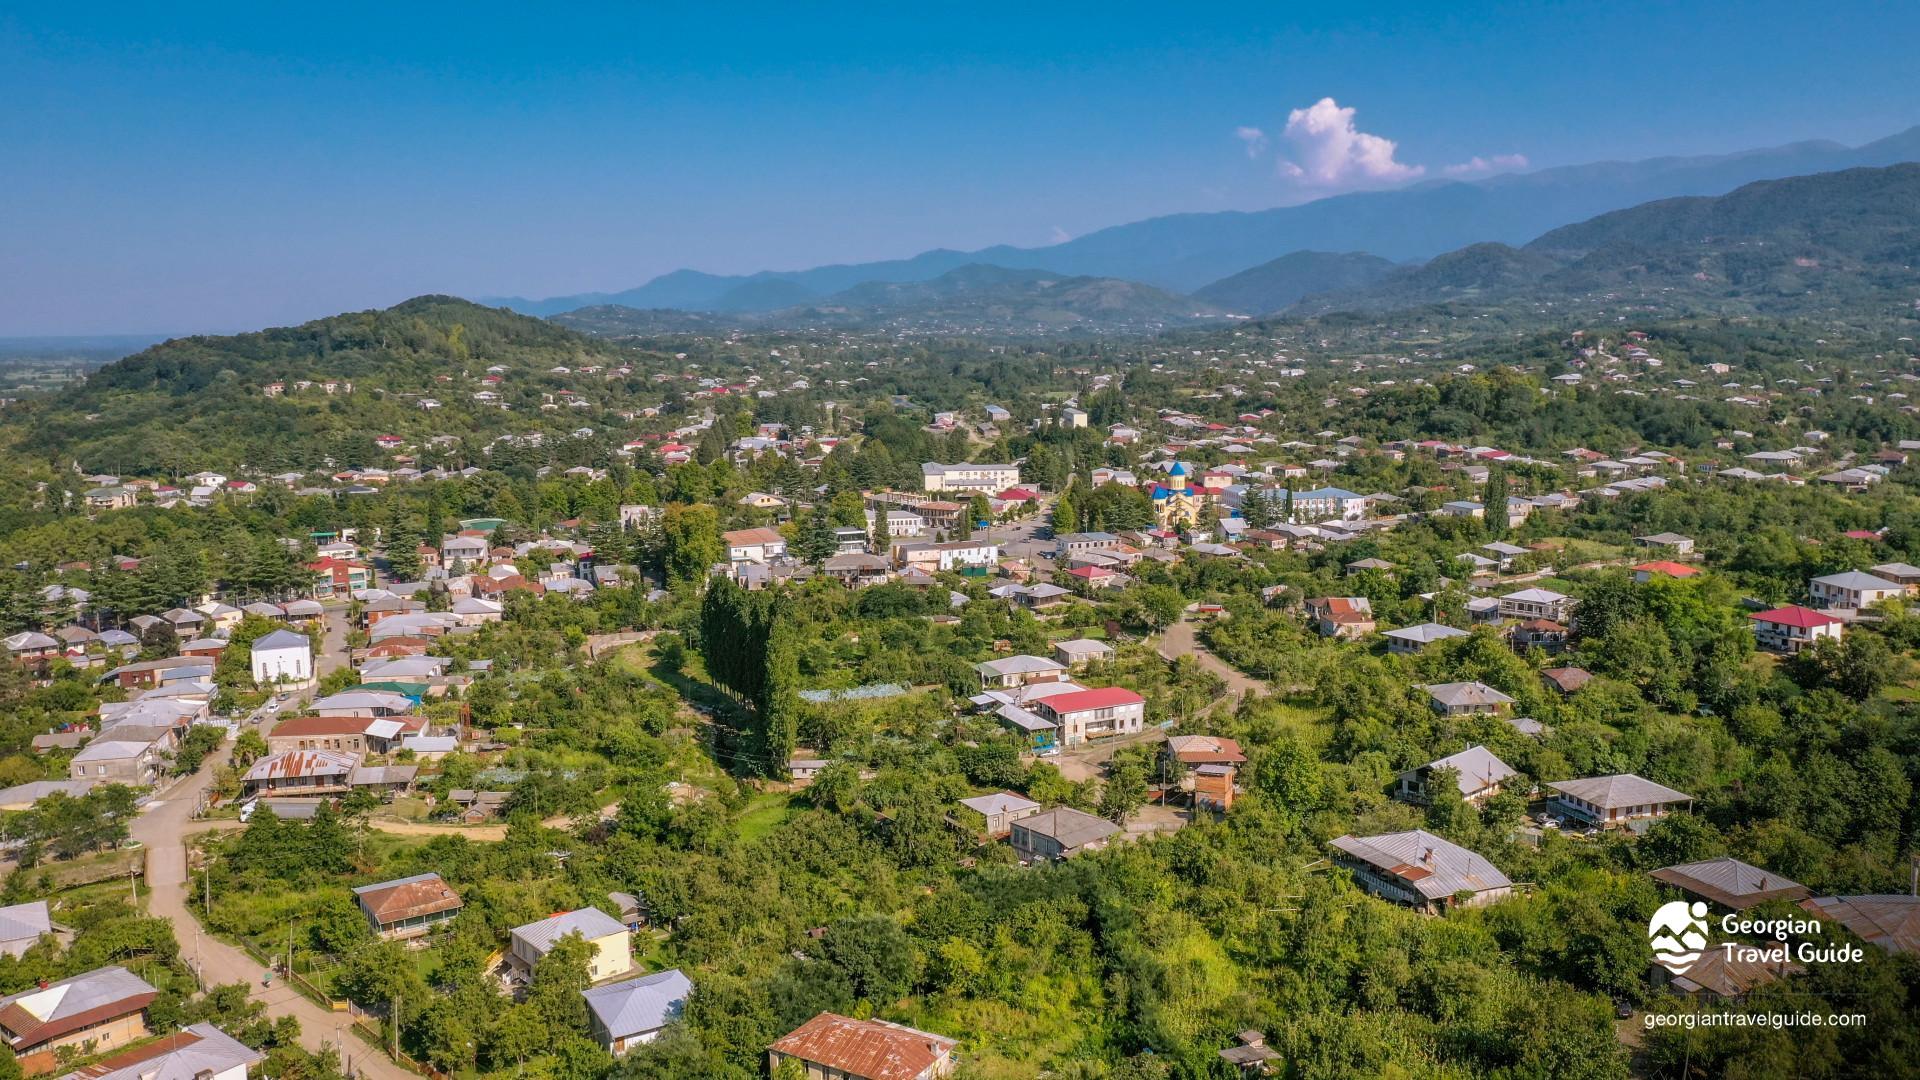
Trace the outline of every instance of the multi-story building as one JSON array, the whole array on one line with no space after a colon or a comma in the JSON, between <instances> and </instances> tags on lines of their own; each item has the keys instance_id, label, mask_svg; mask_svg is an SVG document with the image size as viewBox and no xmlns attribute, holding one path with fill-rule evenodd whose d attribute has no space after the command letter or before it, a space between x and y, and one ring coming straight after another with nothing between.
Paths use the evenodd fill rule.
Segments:
<instances>
[{"instance_id":1,"label":"multi-story building","mask_svg":"<svg viewBox=\"0 0 1920 1080\"><path fill-rule=\"evenodd\" d=\"M928 492L994 493L1016 485L1019 480L1018 466L1011 464L947 464L928 462L922 465L923 489Z\"/></svg>"}]
</instances>

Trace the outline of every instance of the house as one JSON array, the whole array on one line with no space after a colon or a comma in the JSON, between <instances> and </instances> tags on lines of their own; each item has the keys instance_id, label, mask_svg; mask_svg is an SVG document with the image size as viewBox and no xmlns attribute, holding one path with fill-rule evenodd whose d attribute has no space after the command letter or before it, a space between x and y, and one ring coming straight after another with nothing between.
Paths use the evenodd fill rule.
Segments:
<instances>
[{"instance_id":1,"label":"house","mask_svg":"<svg viewBox=\"0 0 1920 1080\"><path fill-rule=\"evenodd\" d=\"M487 537L476 532L463 532L442 537L440 552L440 564L451 569L457 562L468 568L484 566L490 560L490 551Z\"/></svg>"},{"instance_id":2,"label":"house","mask_svg":"<svg viewBox=\"0 0 1920 1080\"><path fill-rule=\"evenodd\" d=\"M939 1080L954 1073L954 1040L901 1025L878 1020L858 1020L825 1011L767 1047L768 1075L780 1076L783 1062L796 1060L806 1080Z\"/></svg>"},{"instance_id":3,"label":"house","mask_svg":"<svg viewBox=\"0 0 1920 1080\"><path fill-rule=\"evenodd\" d=\"M411 711L415 701L406 695L384 690L355 689L340 692L314 701L311 705L313 712L322 716L343 716L366 715L381 717L400 715Z\"/></svg>"},{"instance_id":4,"label":"house","mask_svg":"<svg viewBox=\"0 0 1920 1080\"><path fill-rule=\"evenodd\" d=\"M1212 765L1241 765L1248 760L1235 739L1208 735L1179 735L1168 737L1166 744L1166 752L1171 759L1187 766Z\"/></svg>"},{"instance_id":5,"label":"house","mask_svg":"<svg viewBox=\"0 0 1920 1080\"><path fill-rule=\"evenodd\" d=\"M122 966L110 966L0 998L0 1038L4 1038L28 1074L52 1070L58 1059L55 1053L67 1048L84 1053L111 1050L149 1036L145 1009L158 997L157 989Z\"/></svg>"},{"instance_id":6,"label":"house","mask_svg":"<svg viewBox=\"0 0 1920 1080\"><path fill-rule=\"evenodd\" d=\"M1034 712L1058 726L1065 745L1073 745L1093 739L1136 733L1143 729L1144 717L1144 699L1136 692L1116 687L1083 690L1046 697L1035 703Z\"/></svg>"},{"instance_id":7,"label":"house","mask_svg":"<svg viewBox=\"0 0 1920 1080\"><path fill-rule=\"evenodd\" d=\"M1593 675L1584 669L1572 666L1565 666L1546 669L1541 672L1543 680L1551 687L1563 695L1571 695L1579 690L1592 680Z\"/></svg>"},{"instance_id":8,"label":"house","mask_svg":"<svg viewBox=\"0 0 1920 1080\"><path fill-rule=\"evenodd\" d=\"M349 777L358 762L358 754L329 750L292 750L267 755L256 760L243 777L243 785L248 795L344 793L349 789Z\"/></svg>"},{"instance_id":9,"label":"house","mask_svg":"<svg viewBox=\"0 0 1920 1080\"><path fill-rule=\"evenodd\" d=\"M1569 628L1561 623L1542 618L1531 618L1513 625L1507 631L1507 639L1514 650L1523 653L1531 649L1538 648L1550 654L1556 654L1567 649L1570 633Z\"/></svg>"},{"instance_id":10,"label":"house","mask_svg":"<svg viewBox=\"0 0 1920 1080\"><path fill-rule=\"evenodd\" d=\"M629 973L634 967L630 952L630 933L624 924L596 908L586 908L557 915L512 929L507 957L509 964L527 977L531 977L538 963L566 936L578 934L593 948L589 963L589 978L595 983Z\"/></svg>"},{"instance_id":11,"label":"house","mask_svg":"<svg viewBox=\"0 0 1920 1080\"><path fill-rule=\"evenodd\" d=\"M1677 557L1684 557L1693 553L1695 542L1692 538L1672 532L1661 532L1654 534L1636 537L1634 542L1639 546L1661 550Z\"/></svg>"},{"instance_id":12,"label":"house","mask_svg":"<svg viewBox=\"0 0 1920 1080\"><path fill-rule=\"evenodd\" d=\"M953 571L977 576L982 575L995 566L999 557L998 543L982 541L953 541L955 542L899 545L895 550L896 556L904 567L917 568L927 573Z\"/></svg>"},{"instance_id":13,"label":"house","mask_svg":"<svg viewBox=\"0 0 1920 1080\"><path fill-rule=\"evenodd\" d=\"M1891 954L1920 952L1920 896L1901 894L1826 896L1801 901L1800 907L1825 922L1837 922L1866 943L1876 946Z\"/></svg>"},{"instance_id":14,"label":"house","mask_svg":"<svg viewBox=\"0 0 1920 1080\"><path fill-rule=\"evenodd\" d=\"M1468 632L1443 624L1429 622L1383 632L1389 652L1401 654L1418 653L1436 641L1468 636Z\"/></svg>"},{"instance_id":15,"label":"house","mask_svg":"<svg viewBox=\"0 0 1920 1080\"><path fill-rule=\"evenodd\" d=\"M103 783L117 783L137 787L152 786L165 762L170 744L149 738L117 737L110 732L93 739L69 761L69 775L72 780L91 780Z\"/></svg>"},{"instance_id":16,"label":"house","mask_svg":"<svg viewBox=\"0 0 1920 1080\"><path fill-rule=\"evenodd\" d=\"M1106 532L1075 532L1059 535L1056 540L1056 549L1058 557L1063 560L1090 552L1115 551L1122 547L1122 540L1117 535Z\"/></svg>"},{"instance_id":17,"label":"house","mask_svg":"<svg viewBox=\"0 0 1920 1080\"><path fill-rule=\"evenodd\" d=\"M377 935L387 939L402 939L421 936L458 915L463 906L461 898L434 872L353 888L353 893L362 912Z\"/></svg>"},{"instance_id":18,"label":"house","mask_svg":"<svg viewBox=\"0 0 1920 1080\"><path fill-rule=\"evenodd\" d=\"M1431 684L1421 687L1429 696L1431 705L1436 711L1449 716L1476 715L1497 715L1504 712L1513 705L1514 699L1479 681Z\"/></svg>"},{"instance_id":19,"label":"house","mask_svg":"<svg viewBox=\"0 0 1920 1080\"><path fill-rule=\"evenodd\" d=\"M1663 560L1656 560L1635 565L1632 569L1636 583L1645 583L1656 576L1662 576L1681 579L1693 577L1701 573L1701 569L1686 564Z\"/></svg>"},{"instance_id":20,"label":"house","mask_svg":"<svg viewBox=\"0 0 1920 1080\"><path fill-rule=\"evenodd\" d=\"M29 808L48 795L57 793L78 799L98 785L94 780L68 780L31 781L0 790L0 812L15 812ZM87 734L84 730L59 734L72 737L63 739L58 735L35 736L33 747L37 751L43 748L74 749Z\"/></svg>"},{"instance_id":21,"label":"house","mask_svg":"<svg viewBox=\"0 0 1920 1080\"><path fill-rule=\"evenodd\" d=\"M1875 565L1869 569L1875 576L1901 584L1907 588L1909 595L1920 593L1920 567L1902 562Z\"/></svg>"},{"instance_id":22,"label":"house","mask_svg":"<svg viewBox=\"0 0 1920 1080\"><path fill-rule=\"evenodd\" d=\"M1045 859L1066 859L1082 852L1104 848L1111 838L1124 830L1104 818L1067 807L1060 807L1030 815L1011 823L1010 838L1014 851L1025 862Z\"/></svg>"},{"instance_id":23,"label":"house","mask_svg":"<svg viewBox=\"0 0 1920 1080\"><path fill-rule=\"evenodd\" d=\"M110 1056L64 1076L60 1080L246 1080L251 1067L264 1060L264 1055L233 1038L210 1023L199 1023L122 1053Z\"/></svg>"},{"instance_id":24,"label":"house","mask_svg":"<svg viewBox=\"0 0 1920 1080\"><path fill-rule=\"evenodd\" d=\"M330 750L359 754L371 752L384 753L393 749L406 735L424 730L427 720L423 717L377 717L365 715L294 716L275 726L266 737L271 754L300 750Z\"/></svg>"},{"instance_id":25,"label":"house","mask_svg":"<svg viewBox=\"0 0 1920 1080\"><path fill-rule=\"evenodd\" d=\"M90 489L84 493L84 501L89 510L113 510L131 508L137 504L137 494L135 490L127 486L114 485Z\"/></svg>"},{"instance_id":26,"label":"house","mask_svg":"<svg viewBox=\"0 0 1920 1080\"><path fill-rule=\"evenodd\" d=\"M956 491L969 493L978 492L984 494L1000 491L1017 485L1019 481L1018 466L1010 464L946 464L927 462L922 465L923 489L929 493Z\"/></svg>"},{"instance_id":27,"label":"house","mask_svg":"<svg viewBox=\"0 0 1920 1080\"><path fill-rule=\"evenodd\" d=\"M1532 554L1530 549L1502 541L1496 541L1481 545L1481 550L1487 552L1495 561L1497 569L1504 572L1513 568L1515 560Z\"/></svg>"},{"instance_id":28,"label":"house","mask_svg":"<svg viewBox=\"0 0 1920 1080\"><path fill-rule=\"evenodd\" d=\"M1903 598L1906 594L1906 585L1859 571L1850 571L1842 573L1813 578L1808 585L1811 606L1818 608L1862 609L1884 600Z\"/></svg>"},{"instance_id":29,"label":"house","mask_svg":"<svg viewBox=\"0 0 1920 1080\"><path fill-rule=\"evenodd\" d=\"M255 639L251 644L250 663L253 680L257 686L290 688L306 686L313 681L313 672L311 640L306 634L284 629L276 629Z\"/></svg>"},{"instance_id":30,"label":"house","mask_svg":"<svg viewBox=\"0 0 1920 1080\"><path fill-rule=\"evenodd\" d=\"M1436 772L1451 770L1460 795L1468 803L1477 807L1499 793L1506 781L1517 775L1515 770L1482 745L1476 745L1399 774L1396 797L1412 804L1423 805L1431 801L1432 793L1430 785Z\"/></svg>"},{"instance_id":31,"label":"house","mask_svg":"<svg viewBox=\"0 0 1920 1080\"><path fill-rule=\"evenodd\" d=\"M53 932L47 901L39 900L0 908L0 954L18 958L43 937Z\"/></svg>"},{"instance_id":32,"label":"house","mask_svg":"<svg viewBox=\"0 0 1920 1080\"><path fill-rule=\"evenodd\" d=\"M1569 624L1573 608L1577 602L1573 598L1548 589L1530 588L1499 597L1499 617L1517 619L1544 619L1563 624Z\"/></svg>"},{"instance_id":33,"label":"house","mask_svg":"<svg viewBox=\"0 0 1920 1080\"><path fill-rule=\"evenodd\" d=\"M1023 654L1018 654L974 664L983 689L1012 688L1035 682L1050 682L1064 679L1067 665L1058 660Z\"/></svg>"},{"instance_id":34,"label":"house","mask_svg":"<svg viewBox=\"0 0 1920 1080\"><path fill-rule=\"evenodd\" d=\"M1261 1031L1249 1029L1239 1032L1236 1036L1237 1045L1217 1051L1219 1057L1243 1076L1248 1077L1273 1075L1279 1067L1276 1063L1283 1060L1281 1055L1266 1044L1266 1035Z\"/></svg>"},{"instance_id":35,"label":"house","mask_svg":"<svg viewBox=\"0 0 1920 1080\"><path fill-rule=\"evenodd\" d=\"M1798 901L1810 897L1810 889L1782 876L1728 856L1660 868L1649 874L1655 880L1678 888L1692 896L1739 912L1765 902L1777 899Z\"/></svg>"},{"instance_id":36,"label":"house","mask_svg":"<svg viewBox=\"0 0 1920 1080\"><path fill-rule=\"evenodd\" d=\"M1361 889L1387 900L1432 913L1456 906L1478 907L1501 900L1512 893L1512 882L1481 855L1420 829L1368 837L1344 835L1330 842L1336 862L1348 869Z\"/></svg>"},{"instance_id":37,"label":"house","mask_svg":"<svg viewBox=\"0 0 1920 1080\"><path fill-rule=\"evenodd\" d=\"M977 796L959 800L961 806L983 819L984 826L980 831L997 840L1008 836L1014 822L1041 812L1041 805L1014 793L1002 792L995 794Z\"/></svg>"},{"instance_id":38,"label":"house","mask_svg":"<svg viewBox=\"0 0 1920 1080\"><path fill-rule=\"evenodd\" d=\"M653 1040L664 1028L682 1017L693 988L690 980L681 969L676 968L581 991L586 1003L593 1037L613 1056L620 1057L633 1047Z\"/></svg>"},{"instance_id":39,"label":"house","mask_svg":"<svg viewBox=\"0 0 1920 1080\"><path fill-rule=\"evenodd\" d=\"M1793 655L1824 640L1840 641L1845 625L1836 617L1804 607L1790 605L1748 615L1752 622L1758 648L1781 655Z\"/></svg>"},{"instance_id":40,"label":"house","mask_svg":"<svg viewBox=\"0 0 1920 1080\"><path fill-rule=\"evenodd\" d=\"M1549 799L1555 809L1569 816L1603 828L1617 827L1664 817L1676 806L1691 804L1692 796L1631 774L1615 775L1553 782L1546 785L1556 793Z\"/></svg>"},{"instance_id":41,"label":"house","mask_svg":"<svg viewBox=\"0 0 1920 1080\"><path fill-rule=\"evenodd\" d=\"M1307 616L1321 636L1352 640L1373 632L1376 625L1371 610L1370 600L1365 597L1322 597L1305 600Z\"/></svg>"},{"instance_id":42,"label":"house","mask_svg":"<svg viewBox=\"0 0 1920 1080\"><path fill-rule=\"evenodd\" d=\"M774 494L758 491L749 493L737 501L739 505L753 509L770 510L776 510L786 507L788 503L786 499Z\"/></svg>"},{"instance_id":43,"label":"house","mask_svg":"<svg viewBox=\"0 0 1920 1080\"><path fill-rule=\"evenodd\" d=\"M1053 648L1055 659L1070 670L1077 670L1095 662L1109 662L1114 658L1115 649L1104 642L1088 639L1069 639L1055 642Z\"/></svg>"}]
</instances>

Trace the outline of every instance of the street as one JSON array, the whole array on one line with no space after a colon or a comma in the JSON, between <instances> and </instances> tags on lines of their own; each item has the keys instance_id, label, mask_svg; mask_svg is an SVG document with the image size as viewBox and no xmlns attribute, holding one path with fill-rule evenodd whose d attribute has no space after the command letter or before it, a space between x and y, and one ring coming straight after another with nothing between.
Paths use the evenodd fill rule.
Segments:
<instances>
[{"instance_id":1,"label":"street","mask_svg":"<svg viewBox=\"0 0 1920 1080\"><path fill-rule=\"evenodd\" d=\"M347 1013L336 1013L307 999L280 977L263 987L264 968L244 951L204 933L191 905L198 899L189 895L186 844L192 836L238 823L197 821L192 817L210 789L215 771L231 759L230 744L210 756L197 773L157 792L131 826L131 836L145 848L147 913L170 922L184 958L199 974L202 986L242 982L272 1017L292 1016L300 1022L302 1046L314 1052L336 1046L354 1075L399 1080L416 1076L345 1031L351 1022ZM326 646L314 665L318 674L335 671L347 662L345 609L329 609L326 615ZM249 715L243 726L270 726L284 712L293 712L313 691L302 691L276 710L264 705Z\"/></svg>"}]
</instances>

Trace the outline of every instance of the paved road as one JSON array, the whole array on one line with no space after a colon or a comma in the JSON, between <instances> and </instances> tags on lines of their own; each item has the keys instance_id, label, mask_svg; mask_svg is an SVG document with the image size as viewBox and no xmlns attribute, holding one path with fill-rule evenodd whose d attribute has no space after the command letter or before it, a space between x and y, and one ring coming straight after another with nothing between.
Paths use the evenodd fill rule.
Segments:
<instances>
[{"instance_id":1,"label":"paved road","mask_svg":"<svg viewBox=\"0 0 1920 1080\"><path fill-rule=\"evenodd\" d=\"M193 835L235 823L195 821L192 815L210 787L215 770L230 760L231 747L223 747L193 776L181 780L149 801L131 828L131 836L145 846L148 914L169 920L184 956L200 973L203 985L244 983L253 999L262 1002L272 1017L292 1016L300 1022L302 1046L316 1052L330 1046L340 1048L355 1074L382 1080L417 1080L417 1075L400 1067L347 1032L348 1016L320 1007L277 978L269 988L261 985L264 968L244 951L202 932L189 891L185 842ZM323 652L316 659L316 674L323 675L348 664L345 608L326 612ZM256 710L245 723L268 727L282 712L298 712L298 702L312 696L308 689L276 711Z\"/></svg>"},{"instance_id":2,"label":"paved road","mask_svg":"<svg viewBox=\"0 0 1920 1080\"><path fill-rule=\"evenodd\" d=\"M246 983L252 998L263 1003L271 1017L293 1016L301 1024L300 1044L315 1052L330 1046L343 1046L356 1074L383 1080L410 1080L416 1076L345 1033L346 1016L315 1004L277 978L271 987L261 986L263 967L239 949L202 932L190 903L185 847L186 836L212 828L212 823L192 821L192 812L210 784L215 765L224 763L227 755L223 750L217 759L153 800L132 826L132 837L145 845L148 913L169 920L186 959L199 970L204 985Z\"/></svg>"},{"instance_id":3,"label":"paved road","mask_svg":"<svg viewBox=\"0 0 1920 1080\"><path fill-rule=\"evenodd\" d=\"M324 629L321 655L315 658L315 678L322 678L336 670L347 666L350 660L350 651L347 646L346 637L348 627L347 608L343 605L327 608L324 613Z\"/></svg>"}]
</instances>

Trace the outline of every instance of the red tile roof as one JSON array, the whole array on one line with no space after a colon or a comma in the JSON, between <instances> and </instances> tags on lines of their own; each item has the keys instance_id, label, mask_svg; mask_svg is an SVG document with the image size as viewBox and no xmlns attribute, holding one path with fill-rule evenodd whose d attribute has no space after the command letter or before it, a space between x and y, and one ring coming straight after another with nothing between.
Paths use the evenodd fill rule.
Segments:
<instances>
[{"instance_id":1,"label":"red tile roof","mask_svg":"<svg viewBox=\"0 0 1920 1080\"><path fill-rule=\"evenodd\" d=\"M1693 576L1701 572L1699 568L1676 562L1660 560L1642 563L1633 567L1634 571L1661 574L1677 578L1685 578Z\"/></svg>"},{"instance_id":2,"label":"red tile roof","mask_svg":"<svg viewBox=\"0 0 1920 1080\"><path fill-rule=\"evenodd\" d=\"M1108 687L1056 695L1043 699L1040 704L1056 715L1142 703L1144 699L1136 692L1119 687Z\"/></svg>"},{"instance_id":3,"label":"red tile roof","mask_svg":"<svg viewBox=\"0 0 1920 1080\"><path fill-rule=\"evenodd\" d=\"M1753 620L1781 625L1808 629L1841 623L1840 619L1804 607L1791 605L1749 615Z\"/></svg>"}]
</instances>

